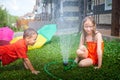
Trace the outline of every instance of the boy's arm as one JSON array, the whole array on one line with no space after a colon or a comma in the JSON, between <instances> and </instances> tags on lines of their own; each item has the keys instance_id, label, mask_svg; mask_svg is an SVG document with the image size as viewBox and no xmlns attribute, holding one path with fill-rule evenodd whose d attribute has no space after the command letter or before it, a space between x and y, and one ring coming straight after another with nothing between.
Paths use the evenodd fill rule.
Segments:
<instances>
[{"instance_id":1,"label":"boy's arm","mask_svg":"<svg viewBox=\"0 0 120 80\"><path fill-rule=\"evenodd\" d=\"M29 69L25 62L23 60L24 67L27 69Z\"/></svg>"},{"instance_id":2,"label":"boy's arm","mask_svg":"<svg viewBox=\"0 0 120 80\"><path fill-rule=\"evenodd\" d=\"M28 58L24 58L23 61L24 61L24 65L26 69L30 69L30 71L34 74L38 74L39 72L40 71L36 71L32 65L29 59Z\"/></svg>"}]
</instances>

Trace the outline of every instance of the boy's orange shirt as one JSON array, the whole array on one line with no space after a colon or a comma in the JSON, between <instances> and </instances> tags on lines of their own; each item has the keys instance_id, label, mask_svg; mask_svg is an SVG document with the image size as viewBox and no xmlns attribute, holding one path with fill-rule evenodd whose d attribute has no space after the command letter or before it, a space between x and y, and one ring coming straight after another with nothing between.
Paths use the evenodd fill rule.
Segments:
<instances>
[{"instance_id":1,"label":"boy's orange shirt","mask_svg":"<svg viewBox=\"0 0 120 80\"><path fill-rule=\"evenodd\" d=\"M27 47L26 43L24 39L21 39L16 42L16 43L8 45L2 46L0 46L0 56L2 61L2 65L6 65L9 64L14 61L18 59L19 58L28 58L27 53L28 48Z\"/></svg>"}]
</instances>

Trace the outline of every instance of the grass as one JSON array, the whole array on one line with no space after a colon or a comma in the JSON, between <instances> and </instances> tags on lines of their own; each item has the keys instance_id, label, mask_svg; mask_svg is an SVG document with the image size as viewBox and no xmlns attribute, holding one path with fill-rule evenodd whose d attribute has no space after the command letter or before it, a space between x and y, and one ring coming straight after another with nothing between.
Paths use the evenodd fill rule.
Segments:
<instances>
[{"instance_id":1,"label":"grass","mask_svg":"<svg viewBox=\"0 0 120 80\"><path fill-rule=\"evenodd\" d=\"M98 70L95 70L93 67L93 66L86 68L79 68L78 66L73 68L70 70L64 71L63 68L64 68L63 65L61 52L59 44L59 38L58 36L54 36L50 42L46 44L41 48L28 51L29 59L30 59L32 63L35 68L36 69L40 71L40 74L36 75L32 74L29 70L27 70L23 67L22 60L17 60L16 62L12 63L11 64L4 67L0 67L0 80L58 80L58 78L58 77L62 79L63 80L120 80L120 44L120 40L114 40L110 41L104 40L105 44L104 54L103 57L103 61L102 68ZM72 39L72 46L70 50L70 54L69 59L74 59L76 55L75 53L79 43L79 35L74 35ZM52 64L47 67L47 70L55 76L57 77L57 79L56 79L49 75L44 71L44 66L49 63L54 61L59 62L56 64Z\"/></svg>"}]
</instances>

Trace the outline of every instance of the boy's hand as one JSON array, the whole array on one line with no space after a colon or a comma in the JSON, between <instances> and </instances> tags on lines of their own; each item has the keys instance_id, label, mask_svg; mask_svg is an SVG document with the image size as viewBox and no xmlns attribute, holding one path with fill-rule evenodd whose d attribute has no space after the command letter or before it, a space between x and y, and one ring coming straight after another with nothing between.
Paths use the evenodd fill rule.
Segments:
<instances>
[{"instance_id":1,"label":"boy's hand","mask_svg":"<svg viewBox=\"0 0 120 80\"><path fill-rule=\"evenodd\" d=\"M32 70L32 74L38 75L37 74L41 72L39 71L34 70L33 72Z\"/></svg>"}]
</instances>

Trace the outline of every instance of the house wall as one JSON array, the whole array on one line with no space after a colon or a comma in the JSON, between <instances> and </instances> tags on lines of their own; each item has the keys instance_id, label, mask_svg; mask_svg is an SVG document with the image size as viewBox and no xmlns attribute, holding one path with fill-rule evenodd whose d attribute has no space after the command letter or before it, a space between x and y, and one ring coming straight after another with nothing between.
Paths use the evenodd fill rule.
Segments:
<instances>
[{"instance_id":1,"label":"house wall","mask_svg":"<svg viewBox=\"0 0 120 80\"><path fill-rule=\"evenodd\" d=\"M92 5L94 5L93 8L93 14L95 17L97 24L98 24L102 25L100 24L107 25L111 25L111 19L112 17L111 16L112 10L105 10L105 0L99 0L99 4L98 1L94 3L96 4L93 3ZM93 2L97 0L95 0L92 0Z\"/></svg>"}]
</instances>

